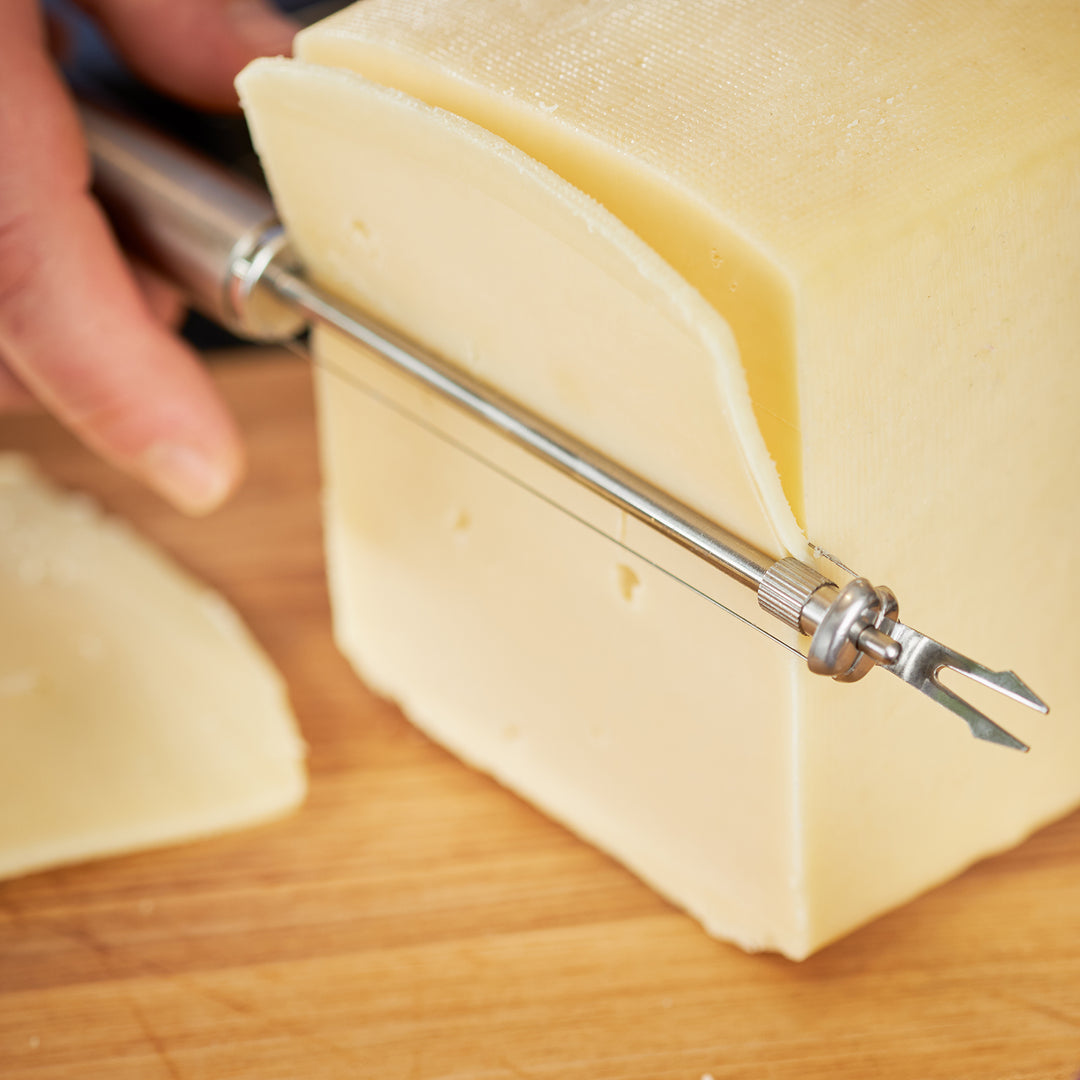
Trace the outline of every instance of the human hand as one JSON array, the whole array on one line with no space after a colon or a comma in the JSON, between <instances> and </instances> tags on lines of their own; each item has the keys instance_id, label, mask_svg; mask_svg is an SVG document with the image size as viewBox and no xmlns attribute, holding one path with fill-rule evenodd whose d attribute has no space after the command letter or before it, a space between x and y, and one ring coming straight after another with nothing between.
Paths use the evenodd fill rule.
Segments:
<instances>
[{"instance_id":1,"label":"human hand","mask_svg":"<svg viewBox=\"0 0 1080 1080\"><path fill-rule=\"evenodd\" d=\"M0 303L0 410L36 399L106 459L145 482L182 509L195 514L210 511L230 493L242 473L243 452L235 426L195 354L170 332L182 311L178 296L149 270L129 265L118 249L104 215L90 193L90 166L75 110L50 56L42 12L37 0L0 0ZM135 73L160 89L199 107L219 109L235 105L232 79L256 55L289 52L295 26L257 0L81 0Z\"/></svg>"}]
</instances>

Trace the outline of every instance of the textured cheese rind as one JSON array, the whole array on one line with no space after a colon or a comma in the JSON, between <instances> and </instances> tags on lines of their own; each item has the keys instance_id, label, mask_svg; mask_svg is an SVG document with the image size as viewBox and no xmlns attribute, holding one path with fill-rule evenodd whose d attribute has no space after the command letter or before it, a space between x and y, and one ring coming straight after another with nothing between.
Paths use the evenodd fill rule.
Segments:
<instances>
[{"instance_id":1,"label":"textured cheese rind","mask_svg":"<svg viewBox=\"0 0 1080 1080\"><path fill-rule=\"evenodd\" d=\"M1080 129L1076 98L1080 11L1069 1L1012 4L962 0L945 5L928 0L816 0L812 3L721 0L362 0L299 34L296 53L307 61L365 70L369 62L414 78L414 65L429 70L432 88L455 81L518 104L570 134L586 135L698 196L778 261L792 260L803 271L903 232L922 220L928 207L945 206L990 178L1007 176L1021 163L1076 137Z\"/></svg>"},{"instance_id":2,"label":"textured cheese rind","mask_svg":"<svg viewBox=\"0 0 1080 1080\"><path fill-rule=\"evenodd\" d=\"M722 936L800 957L1066 811L1080 800L1079 683L1068 643L1080 586L1071 540L1080 524L1072 466L1079 453L1080 375L1073 359L1080 348L1080 77L1075 6L871 4L760 5L602 0L593 4L369 0L301 37L304 58L353 69L482 123L614 209L717 307L734 327L752 395L763 341L738 323L745 292L724 308L705 274L721 225L765 265L751 291L764 305L790 303L789 377L798 376L800 426L795 454L773 453L784 470L797 467L810 538L871 577L895 586L913 623L991 665L1016 668L1054 707L1043 719L988 697L980 700L1035 747L1027 758L972 741L962 724L897 680L879 672L850 688L793 669L789 682L749 643L732 640L700 612L669 621L665 632L689 643L716 640L715 667L680 675L680 709L664 714L683 756L667 763L659 746L636 744L641 760L592 758L584 735L537 715L532 729L558 728L549 755L591 764L583 773L518 763L493 726L518 709L518 686L497 681L498 703L469 689L491 677L484 653L442 608L435 554L378 542L392 527L380 510L374 539L349 486L396 503L386 514L432 530L412 489L439 458L399 475L391 492L352 472L366 445L348 418L360 411L346 391L324 388L327 465L342 478L329 495L330 546L341 569L334 591L338 633L353 659L439 736L622 857ZM636 818L596 776L630 776L651 757L663 763L653 784L631 789L660 815L677 805L662 834L635 833ZM565 660L549 660L552 699L588 725L607 693ZM498 624L501 646L536 633L530 609L477 601L481 625ZM591 626L595 612L567 582L553 584L543 630L566 637L552 610ZM396 626L411 613L418 626L433 618L443 631L410 654L404 628L392 656L380 647L376 617ZM679 837L705 820L718 831L708 872L695 865ZM460 560L454 594L463 605L484 584L487 562ZM716 812L681 802L707 755ZM652 701L648 667L624 637L633 700ZM622 739L655 730L655 711L620 712ZM364 132L340 132L342 162L364 154ZM536 569L526 557L500 572L504 592ZM433 655L457 672L456 681L434 681L425 670ZM421 453L401 433L386 464ZM272 176L289 170L284 143L266 161ZM642 595L662 595L665 585L641 567ZM573 565L587 545L566 539L560 555ZM409 565L426 574L427 595L410 588ZM710 709L718 730L687 732ZM450 154L433 167L451 175L460 158ZM736 855L756 842L763 850L757 862ZM469 218L478 236L496 219ZM517 544L527 543L532 519L523 518ZM696 252L685 247L705 213ZM422 242L409 252L430 271ZM767 732L751 746L746 726ZM676 221L674 242L658 225ZM729 785L744 801L723 803ZM409 601L395 616L393 595Z\"/></svg>"},{"instance_id":3,"label":"textured cheese rind","mask_svg":"<svg viewBox=\"0 0 1080 1080\"><path fill-rule=\"evenodd\" d=\"M20 456L0 455L0 877L210 835L275 817L297 806L305 793L304 753L280 678L225 600L183 573L121 522L105 517L88 499L55 491Z\"/></svg>"}]
</instances>

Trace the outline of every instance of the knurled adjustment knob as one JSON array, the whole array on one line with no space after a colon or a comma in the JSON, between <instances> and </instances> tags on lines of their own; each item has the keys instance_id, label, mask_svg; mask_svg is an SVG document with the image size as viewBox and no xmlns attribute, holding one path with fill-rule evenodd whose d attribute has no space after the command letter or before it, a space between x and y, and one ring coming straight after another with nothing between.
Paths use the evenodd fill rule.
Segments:
<instances>
[{"instance_id":1,"label":"knurled adjustment knob","mask_svg":"<svg viewBox=\"0 0 1080 1080\"><path fill-rule=\"evenodd\" d=\"M766 572L758 588L757 595L760 607L791 627L801 632L800 616L809 598L820 588L833 583L812 567L797 559L789 556L773 564Z\"/></svg>"}]
</instances>

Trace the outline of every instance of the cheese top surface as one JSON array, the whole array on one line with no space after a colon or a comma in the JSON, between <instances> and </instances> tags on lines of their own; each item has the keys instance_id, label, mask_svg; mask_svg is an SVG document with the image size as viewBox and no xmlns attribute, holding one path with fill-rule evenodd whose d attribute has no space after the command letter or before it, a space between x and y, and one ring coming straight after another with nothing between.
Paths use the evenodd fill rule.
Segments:
<instances>
[{"instance_id":1,"label":"cheese top surface","mask_svg":"<svg viewBox=\"0 0 1080 1080\"><path fill-rule=\"evenodd\" d=\"M1076 68L1080 49L1080 8L1073 2L1007 3L966 0L945 4L916 0L776 2L668 0L363 0L298 35L297 57L313 62L358 68L376 79L392 54L396 83L420 97L440 79L481 88L553 125L587 137L676 183L766 250L781 265L806 266L844 256L887 233L903 230L937 207L1080 134Z\"/></svg>"}]
</instances>

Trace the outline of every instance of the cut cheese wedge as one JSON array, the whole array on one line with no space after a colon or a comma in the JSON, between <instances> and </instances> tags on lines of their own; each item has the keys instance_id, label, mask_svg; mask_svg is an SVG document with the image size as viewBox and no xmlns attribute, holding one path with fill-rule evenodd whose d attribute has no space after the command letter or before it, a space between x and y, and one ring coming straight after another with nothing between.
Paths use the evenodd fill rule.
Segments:
<instances>
[{"instance_id":1,"label":"cut cheese wedge","mask_svg":"<svg viewBox=\"0 0 1080 1080\"><path fill-rule=\"evenodd\" d=\"M304 753L280 678L224 599L189 578L119 521L105 518L87 498L54 491L17 455L0 456L0 877L214 834L275 817L297 806L305 792Z\"/></svg>"},{"instance_id":2,"label":"cut cheese wedge","mask_svg":"<svg viewBox=\"0 0 1080 1080\"><path fill-rule=\"evenodd\" d=\"M326 335L317 338L328 547L338 642L360 671L433 735L617 856L723 938L800 957L1021 836L1080 801L1079 680L1064 649L1080 578L1064 544L1080 523L1070 465L1077 455L1080 246L1078 76L1061 38L1074 30L1069 12L1045 9L1034 17L964 8L965 16L881 4L850 21L847 7L688 3L367 0L299 37L299 61L258 61L240 77L240 93L279 208L308 271L765 549L807 558L816 546L897 591L914 624L994 666L1014 666L1053 705L1050 718L1002 717L1036 748L1027 758L973 742L960 722L881 671L850 687L816 677L732 585L381 368L365 351ZM772 640L666 574L669 569L778 637ZM944 63L959 48L972 63Z\"/></svg>"}]
</instances>

